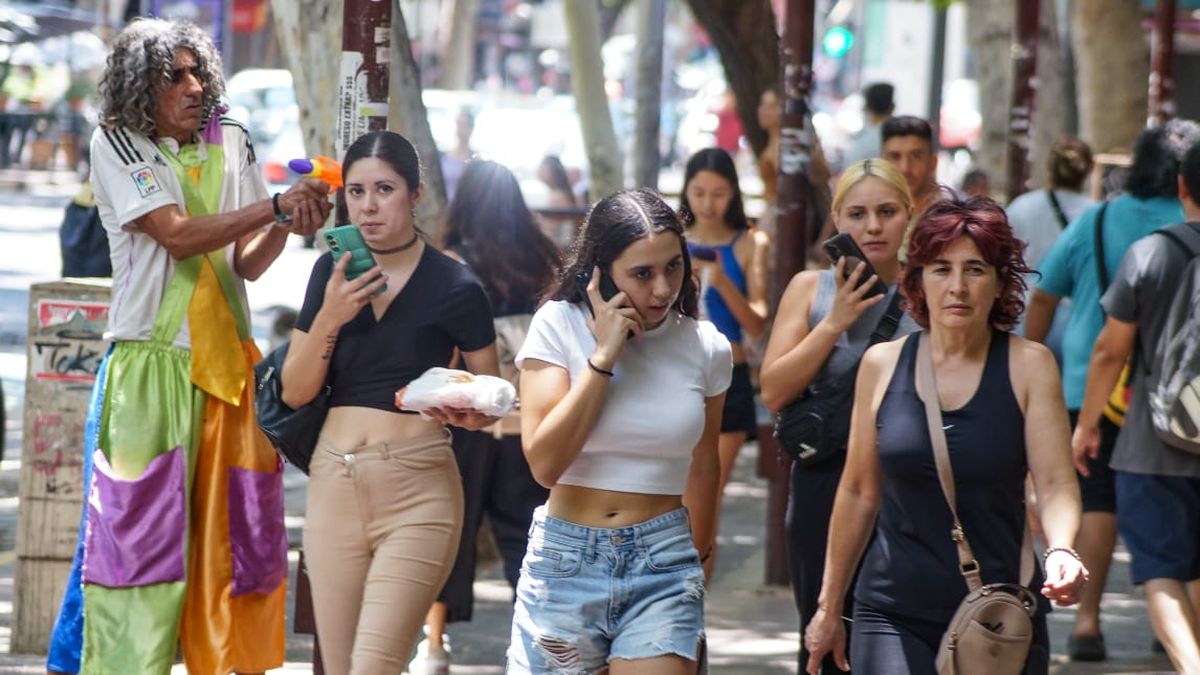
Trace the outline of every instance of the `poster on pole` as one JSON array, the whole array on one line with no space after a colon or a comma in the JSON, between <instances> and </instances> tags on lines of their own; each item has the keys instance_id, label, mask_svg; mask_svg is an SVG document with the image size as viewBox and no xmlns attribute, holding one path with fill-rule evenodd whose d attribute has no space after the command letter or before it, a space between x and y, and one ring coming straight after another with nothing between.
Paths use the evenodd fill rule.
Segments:
<instances>
[{"instance_id":1,"label":"poster on pole","mask_svg":"<svg viewBox=\"0 0 1200 675\"><path fill-rule=\"evenodd\" d=\"M388 50L384 47L376 49L375 60L370 69L366 67L363 52L343 51L339 68L339 81L337 123L337 132L335 140L336 157L341 158L354 140L367 132L385 126L388 113L388 106L385 89L383 100L373 100L379 96L371 92L370 82L371 70L383 71L385 79ZM383 120L383 124L373 123L373 119Z\"/></svg>"}]
</instances>

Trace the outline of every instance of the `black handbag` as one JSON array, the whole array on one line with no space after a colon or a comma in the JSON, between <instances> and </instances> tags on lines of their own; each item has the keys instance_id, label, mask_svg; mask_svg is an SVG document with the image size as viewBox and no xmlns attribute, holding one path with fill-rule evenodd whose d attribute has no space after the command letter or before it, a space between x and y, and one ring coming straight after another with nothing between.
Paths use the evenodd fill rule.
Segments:
<instances>
[{"instance_id":1,"label":"black handbag","mask_svg":"<svg viewBox=\"0 0 1200 675\"><path fill-rule=\"evenodd\" d=\"M777 413L774 435L781 449L802 466L814 466L844 453L848 443L855 382L858 367L857 364L839 378L818 384L810 384L801 396L784 407ZM901 318L900 291L896 289L884 314L870 337L868 346L891 339L898 327Z\"/></svg>"},{"instance_id":2,"label":"black handbag","mask_svg":"<svg viewBox=\"0 0 1200 675\"><path fill-rule=\"evenodd\" d=\"M255 365L256 392L255 405L257 424L280 455L307 475L313 452L328 411L331 388L327 382L311 402L295 410L287 406L282 399L281 373L290 343L284 343Z\"/></svg>"}]
</instances>

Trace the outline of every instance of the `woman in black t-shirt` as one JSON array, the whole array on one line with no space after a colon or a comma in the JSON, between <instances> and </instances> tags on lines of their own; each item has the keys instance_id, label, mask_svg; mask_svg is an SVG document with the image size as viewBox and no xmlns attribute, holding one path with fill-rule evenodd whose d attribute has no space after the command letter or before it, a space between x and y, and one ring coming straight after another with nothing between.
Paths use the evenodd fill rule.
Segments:
<instances>
[{"instance_id":1,"label":"woman in black t-shirt","mask_svg":"<svg viewBox=\"0 0 1200 675\"><path fill-rule=\"evenodd\" d=\"M424 243L414 225L415 207L423 192L417 153L408 140L392 132L373 132L358 139L347 151L343 171L349 213L375 257L378 266L350 282L344 274L348 255L335 263L328 253L316 262L282 373L283 401L295 409L311 401L327 382L331 387L330 408L311 462L304 544L325 670L337 673L402 672L426 612L449 573L457 549L463 514L461 482L444 423L477 430L496 421L472 410L428 410L429 419L399 412L394 405L394 393L432 366L448 366L457 347L469 369L477 373L498 375L490 306L484 289L467 268Z\"/></svg>"},{"instance_id":2,"label":"woman in black t-shirt","mask_svg":"<svg viewBox=\"0 0 1200 675\"><path fill-rule=\"evenodd\" d=\"M450 256L460 259L478 275L491 300L501 375L516 386L519 374L513 361L517 350L521 347L540 297L557 279L561 262L556 244L543 234L525 202L518 180L509 169L493 161L475 160L468 163L445 214L443 247ZM418 648L418 658L424 662L424 672L431 673L449 665L449 652L442 641L447 622L471 621L476 561L475 539L485 514L503 561L506 580L516 588L534 509L546 501L550 491L536 482L521 449L519 412L515 411L491 428L480 432L454 432L453 444L465 490L465 516L458 554L451 574L427 618L427 641Z\"/></svg>"}]
</instances>

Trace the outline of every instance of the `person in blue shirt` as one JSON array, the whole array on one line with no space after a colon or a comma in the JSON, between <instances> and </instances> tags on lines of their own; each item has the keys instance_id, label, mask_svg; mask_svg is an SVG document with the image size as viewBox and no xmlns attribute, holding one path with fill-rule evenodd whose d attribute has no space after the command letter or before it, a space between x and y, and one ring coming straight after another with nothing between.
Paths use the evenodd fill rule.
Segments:
<instances>
[{"instance_id":1,"label":"person in blue shirt","mask_svg":"<svg viewBox=\"0 0 1200 675\"><path fill-rule=\"evenodd\" d=\"M701 278L701 313L730 341L733 351L733 380L725 400L718 448L721 468L720 488L718 492L718 514L722 494L741 446L756 436L757 418L745 339L752 343L763 335L768 314L767 291L767 256L769 237L762 231L752 228L745 214L736 170L732 157L721 148L708 148L695 153L686 164L680 209L693 262ZM706 573L711 575L716 555L706 560Z\"/></svg>"},{"instance_id":2,"label":"person in blue shirt","mask_svg":"<svg viewBox=\"0 0 1200 675\"><path fill-rule=\"evenodd\" d=\"M1122 194L1088 210L1070 224L1040 262L1041 280L1031 298L1025 324L1026 338L1044 342L1060 299L1071 298L1071 310L1063 338L1062 386L1073 429L1082 405L1091 350L1106 320L1099 301L1103 291L1100 278L1113 279L1123 256L1133 243L1163 226L1184 220L1177 189L1177 177L1183 154L1200 136L1200 126L1188 120L1174 120L1162 126L1145 130L1134 143L1132 164ZM1090 462L1089 476L1079 475L1083 514L1076 547L1093 579L1081 599L1067 653L1075 660L1104 660L1106 655L1099 617L1099 605L1116 537L1116 510L1115 479L1109 463L1119 427L1105 419L1100 426L1102 440L1098 456ZM1101 238L1103 261L1097 261L1097 230Z\"/></svg>"}]
</instances>

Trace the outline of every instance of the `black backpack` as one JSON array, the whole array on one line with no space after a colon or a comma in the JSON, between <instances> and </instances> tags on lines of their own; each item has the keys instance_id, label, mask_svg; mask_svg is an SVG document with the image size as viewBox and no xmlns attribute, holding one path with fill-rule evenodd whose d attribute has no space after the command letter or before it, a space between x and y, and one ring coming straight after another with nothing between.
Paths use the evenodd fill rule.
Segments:
<instances>
[{"instance_id":1,"label":"black backpack","mask_svg":"<svg viewBox=\"0 0 1200 675\"><path fill-rule=\"evenodd\" d=\"M1153 427L1161 441L1175 448L1200 454L1200 224L1184 223L1159 230L1155 233L1163 235L1188 253L1189 261L1183 269L1170 302L1170 308L1149 368L1146 388Z\"/></svg>"}]
</instances>

